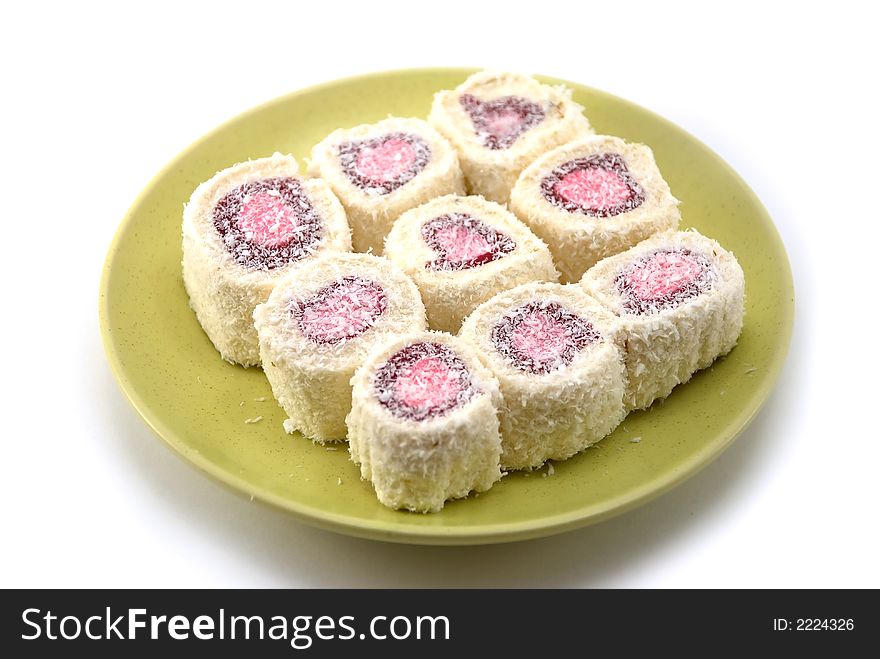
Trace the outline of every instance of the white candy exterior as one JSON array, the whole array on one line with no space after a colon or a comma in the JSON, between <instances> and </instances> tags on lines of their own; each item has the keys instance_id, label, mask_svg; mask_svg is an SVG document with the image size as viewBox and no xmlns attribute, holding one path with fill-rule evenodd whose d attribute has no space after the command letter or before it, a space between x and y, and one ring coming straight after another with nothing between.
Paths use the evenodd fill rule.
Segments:
<instances>
[{"instance_id":1,"label":"white candy exterior","mask_svg":"<svg viewBox=\"0 0 880 659\"><path fill-rule=\"evenodd\" d=\"M271 157L240 163L218 173L195 190L184 209L182 231L182 264L184 285L199 322L223 359L246 366L260 365L257 333L253 325L253 312L256 306L267 299L276 282L298 263L325 253L347 252L351 250L350 232L343 208L325 182L318 180L308 180L298 176L298 163L290 156L276 154ZM273 177L292 177L299 180L306 195L321 217L323 237L311 254L286 266L270 270L245 268L230 255L213 223L213 212L216 205L228 192L246 183Z\"/></svg>"},{"instance_id":2,"label":"white candy exterior","mask_svg":"<svg viewBox=\"0 0 880 659\"><path fill-rule=\"evenodd\" d=\"M545 85L526 75L484 71L471 76L454 90L439 91L435 96L428 121L452 143L458 153L470 194L479 194L492 201L506 203L512 188L522 170L543 153L557 146L593 133L582 107L571 99L571 91L565 87ZM510 147L503 149L491 149L486 147L474 129L471 118L458 99L464 94L469 94L485 102L505 96L519 96L541 105L546 115L542 122L523 133Z\"/></svg>"},{"instance_id":3,"label":"white candy exterior","mask_svg":"<svg viewBox=\"0 0 880 659\"><path fill-rule=\"evenodd\" d=\"M257 307L254 316L263 368L275 397L288 416L283 426L289 432L298 431L310 439L322 442L344 440L346 436L345 418L351 408L351 377L373 348L401 334L422 330L425 326L425 311L416 288L410 279L386 259L365 254L339 254L313 260L295 269L277 284L267 302ZM381 286L386 296L387 307L371 327L358 336L335 343L316 343L304 335L291 312L292 306L310 297L323 288L349 276L366 278Z\"/></svg>"},{"instance_id":4,"label":"white candy exterior","mask_svg":"<svg viewBox=\"0 0 880 659\"><path fill-rule=\"evenodd\" d=\"M625 403L628 409L648 408L655 400L668 396L676 385L689 381L694 373L711 365L713 361L733 349L742 330L744 313L744 274L734 255L724 249L715 241L693 230L662 233L621 254L603 260L586 273L580 285L620 319L628 382ZM647 315L628 314L624 312L625 299L615 287L615 278L626 267L659 249L686 249L704 256L715 269L715 278L710 288L675 307Z\"/></svg>"},{"instance_id":5,"label":"white candy exterior","mask_svg":"<svg viewBox=\"0 0 880 659\"><path fill-rule=\"evenodd\" d=\"M502 440L502 469L532 469L540 467L547 460L565 460L602 439L616 428L626 414L623 403L625 376L622 353L618 345L618 320L578 286L549 283L534 283L520 286L497 295L477 308L465 321L459 336L477 349L498 380L505 403L500 413ZM535 374L521 370L496 348L491 337L493 327L510 312L533 301L557 304L587 321L599 332L599 338L583 347L570 363L545 373Z\"/></svg>"},{"instance_id":6,"label":"white candy exterior","mask_svg":"<svg viewBox=\"0 0 880 659\"><path fill-rule=\"evenodd\" d=\"M464 194L464 182L457 154L447 141L432 126L420 119L392 117L378 122L334 131L312 149L308 170L310 176L320 177L329 184L345 208L352 231L354 251L381 254L384 240L394 221L400 214L435 197L452 193ZM430 161L415 177L400 187L387 194L372 194L359 187L351 181L340 165L338 149L341 144L373 139L397 132L415 134L426 142L431 150Z\"/></svg>"},{"instance_id":7,"label":"white candy exterior","mask_svg":"<svg viewBox=\"0 0 880 659\"><path fill-rule=\"evenodd\" d=\"M549 245L563 282L577 282L588 269L602 259L625 250L658 232L677 228L680 218L677 199L673 197L655 162L651 149L645 145L628 143L618 137L604 136L593 136L560 147L543 155L522 172L511 194L510 209ZM604 153L613 153L621 155L630 173L643 189L645 198L640 206L614 216L596 217L577 212L570 212L552 203L545 198L541 189L542 180L558 166L575 159Z\"/></svg>"},{"instance_id":8,"label":"white candy exterior","mask_svg":"<svg viewBox=\"0 0 880 659\"><path fill-rule=\"evenodd\" d=\"M558 274L547 246L513 215L502 206L477 196L464 197L448 195L430 201L402 215L394 225L385 243L385 254L413 279L420 291L427 310L429 327L454 333L459 329L464 318L480 304L499 292L530 281L558 281ZM508 236L516 241L516 248L501 258L475 267L459 270L429 270L425 265L439 256L425 241L421 234L423 224L439 216L450 213L466 213Z\"/></svg>"},{"instance_id":9,"label":"white candy exterior","mask_svg":"<svg viewBox=\"0 0 880 659\"><path fill-rule=\"evenodd\" d=\"M497 381L469 345L456 337L440 332L424 332L405 335L377 349L354 375L352 409L347 420L351 458L360 468L362 478L371 481L380 502L392 508L423 512L438 512L446 501L467 496L472 491L481 492L489 489L502 476L499 464L501 442L497 413L502 401ZM422 341L435 342L449 346L463 360L480 392L465 404L442 415L419 422L396 417L377 400L372 382L377 371L394 353L411 344Z\"/></svg>"}]
</instances>

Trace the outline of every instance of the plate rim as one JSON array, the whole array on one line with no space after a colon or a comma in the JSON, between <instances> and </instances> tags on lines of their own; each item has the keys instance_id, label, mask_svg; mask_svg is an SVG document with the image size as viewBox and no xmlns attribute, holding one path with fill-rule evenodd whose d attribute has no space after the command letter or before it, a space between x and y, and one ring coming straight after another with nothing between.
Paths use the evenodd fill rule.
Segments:
<instances>
[{"instance_id":1,"label":"plate rim","mask_svg":"<svg viewBox=\"0 0 880 659\"><path fill-rule=\"evenodd\" d=\"M634 102L593 87L537 73L535 78L554 84L576 85L630 106L679 131L695 143L729 175L738 181L756 207L760 209L771 233L773 250L783 262L785 302L778 333L781 337L772 359L765 367L767 375L749 399L758 403L745 406L727 426L687 460L679 464L664 477L650 479L627 494L571 511L520 522L483 525L477 530L461 527L410 526L405 523L372 520L331 512L278 496L269 491L251 487L244 480L221 468L188 446L149 408L126 375L111 328L108 294L118 248L146 197L162 179L192 152L231 125L275 105L288 103L299 96L369 78L405 74L457 73L466 76L481 69L473 67L419 67L376 71L330 80L296 90L252 107L231 117L189 144L160 169L140 191L123 216L110 242L101 272L98 305L98 318L104 352L117 385L138 415L157 437L180 458L237 494L282 510L298 520L320 528L351 536L398 543L428 545L476 545L520 541L557 534L603 521L657 498L698 472L723 453L763 409L777 383L789 352L796 310L793 274L783 240L767 209L745 180L718 154L688 131L662 116Z\"/></svg>"}]
</instances>

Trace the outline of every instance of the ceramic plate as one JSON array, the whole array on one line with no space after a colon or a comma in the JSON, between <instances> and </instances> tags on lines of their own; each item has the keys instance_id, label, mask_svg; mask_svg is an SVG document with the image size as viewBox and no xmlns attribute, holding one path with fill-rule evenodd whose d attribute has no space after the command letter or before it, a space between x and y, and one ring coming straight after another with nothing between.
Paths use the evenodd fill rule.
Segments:
<instances>
[{"instance_id":1,"label":"ceramic plate","mask_svg":"<svg viewBox=\"0 0 880 659\"><path fill-rule=\"evenodd\" d=\"M191 312L181 280L181 207L199 183L235 162L286 151L301 159L329 131L394 115L426 117L434 91L458 85L471 71L454 69L396 71L343 80L296 92L244 113L195 143L158 174L127 213L109 250L100 289L100 322L108 359L121 388L144 420L168 445L195 466L243 494L286 510L297 518L334 531L391 541L432 544L476 544L538 537L592 523L641 504L677 484L716 457L752 420L769 394L784 362L793 320L793 284L783 244L765 209L739 176L715 154L683 130L651 112L614 96L575 83L542 78L571 87L597 131L648 144L673 192L682 202L683 227L695 227L737 254L745 273L747 294L746 321L739 343L730 355L674 391L666 401L645 412L631 414L612 435L577 457L533 473L508 475L488 492L449 504L438 514L425 515L391 511L378 503L369 483L361 481L344 445L331 450L282 431L283 413L273 400L269 385L260 369L244 369L222 362ZM244 420L259 416L262 421L247 425Z\"/></svg>"}]
</instances>

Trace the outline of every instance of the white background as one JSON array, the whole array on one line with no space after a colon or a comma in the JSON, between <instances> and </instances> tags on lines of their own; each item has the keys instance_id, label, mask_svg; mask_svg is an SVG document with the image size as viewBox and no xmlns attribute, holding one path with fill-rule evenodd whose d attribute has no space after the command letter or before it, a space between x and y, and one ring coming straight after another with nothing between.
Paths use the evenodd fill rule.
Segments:
<instances>
[{"instance_id":1,"label":"white background","mask_svg":"<svg viewBox=\"0 0 880 659\"><path fill-rule=\"evenodd\" d=\"M2 340L3 352L0 586L372 586L733 587L880 586L877 503L880 477L880 435L876 427L878 185L877 21L845 2L775 9L775 3L606 3L360 2L259 3L249 2L7 5L0 33L2 77ZM156 172L193 140L244 109L305 86L361 72L431 65L484 66L544 73L597 87L641 104L681 125L719 153L748 181L772 214L788 248L797 287L797 320L790 356L775 393L755 423L721 458L679 488L642 508L593 527L538 541L468 549L400 546L343 537L295 522L284 514L234 495L184 464L149 432L117 389L104 358L97 323L98 277L111 236L130 203Z\"/></svg>"}]
</instances>

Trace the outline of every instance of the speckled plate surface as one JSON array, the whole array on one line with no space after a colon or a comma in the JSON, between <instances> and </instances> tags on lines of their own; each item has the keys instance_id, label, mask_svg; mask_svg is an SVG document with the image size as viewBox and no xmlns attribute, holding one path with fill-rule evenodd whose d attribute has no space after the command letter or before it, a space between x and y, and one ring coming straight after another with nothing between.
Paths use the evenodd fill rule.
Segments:
<instances>
[{"instance_id":1,"label":"speckled plate surface","mask_svg":"<svg viewBox=\"0 0 880 659\"><path fill-rule=\"evenodd\" d=\"M735 351L646 412L635 413L598 446L547 471L510 475L483 495L451 503L439 514L423 515L391 511L377 503L369 483L362 482L343 445L332 451L282 431L283 413L273 401L269 385L259 368L246 370L221 361L188 306L181 278L180 222L182 205L199 183L232 163L281 151L303 158L314 144L333 129L377 120L389 114L426 117L434 91L457 85L471 72L454 68L388 72L334 82L294 93L244 113L195 143L154 178L125 216L109 250L100 289L100 324L109 361L120 386L144 420L170 446L190 463L247 496L283 508L299 519L339 532L391 541L433 544L472 544L508 541L552 534L601 520L647 501L685 479L723 451L754 417L773 387L787 352L794 312L792 278L784 248L768 214L744 182L720 158L686 132L649 111L598 90L567 82L598 131L649 144L675 195L682 200L683 227L695 227L736 253L744 269L747 289L746 322ZM244 420L262 415L259 423L245 424Z\"/></svg>"}]
</instances>

